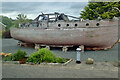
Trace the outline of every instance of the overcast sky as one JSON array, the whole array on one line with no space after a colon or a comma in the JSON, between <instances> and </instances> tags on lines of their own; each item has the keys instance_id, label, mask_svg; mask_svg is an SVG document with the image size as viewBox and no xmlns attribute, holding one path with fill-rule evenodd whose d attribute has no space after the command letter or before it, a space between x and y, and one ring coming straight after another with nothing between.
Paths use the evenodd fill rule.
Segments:
<instances>
[{"instance_id":1,"label":"overcast sky","mask_svg":"<svg viewBox=\"0 0 120 80\"><path fill-rule=\"evenodd\" d=\"M19 13L23 13L24 14L28 16L26 17L33 19L38 16L41 12L46 13L52 13L56 12L63 13L75 16L77 17L80 16L81 9L82 11L84 8L88 3L89 2L3 2L2 5L2 13L0 13L0 15L2 15L10 17L14 19L16 18L16 17Z\"/></svg>"},{"instance_id":2,"label":"overcast sky","mask_svg":"<svg viewBox=\"0 0 120 80\"><path fill-rule=\"evenodd\" d=\"M2 2L88 2L90 0L2 0Z\"/></svg>"}]
</instances>

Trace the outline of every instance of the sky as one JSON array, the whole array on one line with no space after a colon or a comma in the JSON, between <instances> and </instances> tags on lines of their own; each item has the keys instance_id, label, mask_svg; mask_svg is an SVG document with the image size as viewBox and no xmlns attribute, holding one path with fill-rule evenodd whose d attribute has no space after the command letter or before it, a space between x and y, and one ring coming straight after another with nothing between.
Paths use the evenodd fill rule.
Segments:
<instances>
[{"instance_id":1,"label":"sky","mask_svg":"<svg viewBox=\"0 0 120 80\"><path fill-rule=\"evenodd\" d=\"M2 13L0 13L0 15L3 15L9 17L13 19L16 19L17 15L21 13L25 14L30 19L34 19L40 14L42 13L40 12L47 13L52 13L56 12L63 13L74 16L78 17L80 16L80 12L85 9L83 8L89 3L87 2L4 2L6 1L2 2Z\"/></svg>"},{"instance_id":2,"label":"sky","mask_svg":"<svg viewBox=\"0 0 120 80\"><path fill-rule=\"evenodd\" d=\"M2 2L88 2L90 0L2 0Z\"/></svg>"}]
</instances>

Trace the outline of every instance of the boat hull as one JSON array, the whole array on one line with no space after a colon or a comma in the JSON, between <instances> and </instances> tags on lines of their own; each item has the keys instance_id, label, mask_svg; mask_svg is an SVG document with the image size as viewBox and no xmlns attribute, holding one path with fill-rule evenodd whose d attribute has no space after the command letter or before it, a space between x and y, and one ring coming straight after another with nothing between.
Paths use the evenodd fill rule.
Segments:
<instances>
[{"instance_id":1,"label":"boat hull","mask_svg":"<svg viewBox=\"0 0 120 80\"><path fill-rule=\"evenodd\" d=\"M11 36L15 39L23 41L29 43L41 44L50 45L68 46L76 46L83 45L94 48L109 48L115 44L115 43L118 39L118 26L109 26L107 27L91 28L87 27L89 28L81 28L65 29L48 29L32 28L21 28L23 29L15 28L11 29Z\"/></svg>"}]
</instances>

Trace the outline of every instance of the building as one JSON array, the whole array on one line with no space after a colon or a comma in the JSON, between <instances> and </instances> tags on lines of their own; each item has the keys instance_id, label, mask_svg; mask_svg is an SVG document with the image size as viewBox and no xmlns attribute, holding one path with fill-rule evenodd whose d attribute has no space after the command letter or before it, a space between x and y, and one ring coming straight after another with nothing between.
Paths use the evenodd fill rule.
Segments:
<instances>
[{"instance_id":1,"label":"building","mask_svg":"<svg viewBox=\"0 0 120 80\"><path fill-rule=\"evenodd\" d=\"M1 22L0 23L0 31L5 31L6 29L5 30L6 26L6 25Z\"/></svg>"}]
</instances>

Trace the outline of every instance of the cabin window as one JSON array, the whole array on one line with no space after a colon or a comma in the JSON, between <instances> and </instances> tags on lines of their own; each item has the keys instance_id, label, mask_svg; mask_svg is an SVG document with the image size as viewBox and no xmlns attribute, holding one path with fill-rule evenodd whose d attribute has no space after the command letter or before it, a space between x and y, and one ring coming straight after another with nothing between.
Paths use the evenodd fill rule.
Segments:
<instances>
[{"instance_id":1,"label":"cabin window","mask_svg":"<svg viewBox=\"0 0 120 80\"><path fill-rule=\"evenodd\" d=\"M58 27L61 27L61 24L58 24Z\"/></svg>"},{"instance_id":2,"label":"cabin window","mask_svg":"<svg viewBox=\"0 0 120 80\"><path fill-rule=\"evenodd\" d=\"M101 24L97 23L96 26L99 26Z\"/></svg>"},{"instance_id":3,"label":"cabin window","mask_svg":"<svg viewBox=\"0 0 120 80\"><path fill-rule=\"evenodd\" d=\"M75 27L79 26L77 25L79 24L75 24Z\"/></svg>"},{"instance_id":4,"label":"cabin window","mask_svg":"<svg viewBox=\"0 0 120 80\"><path fill-rule=\"evenodd\" d=\"M69 26L69 24L65 25L68 26Z\"/></svg>"},{"instance_id":5,"label":"cabin window","mask_svg":"<svg viewBox=\"0 0 120 80\"><path fill-rule=\"evenodd\" d=\"M89 26L89 23L86 23L86 26Z\"/></svg>"}]
</instances>

